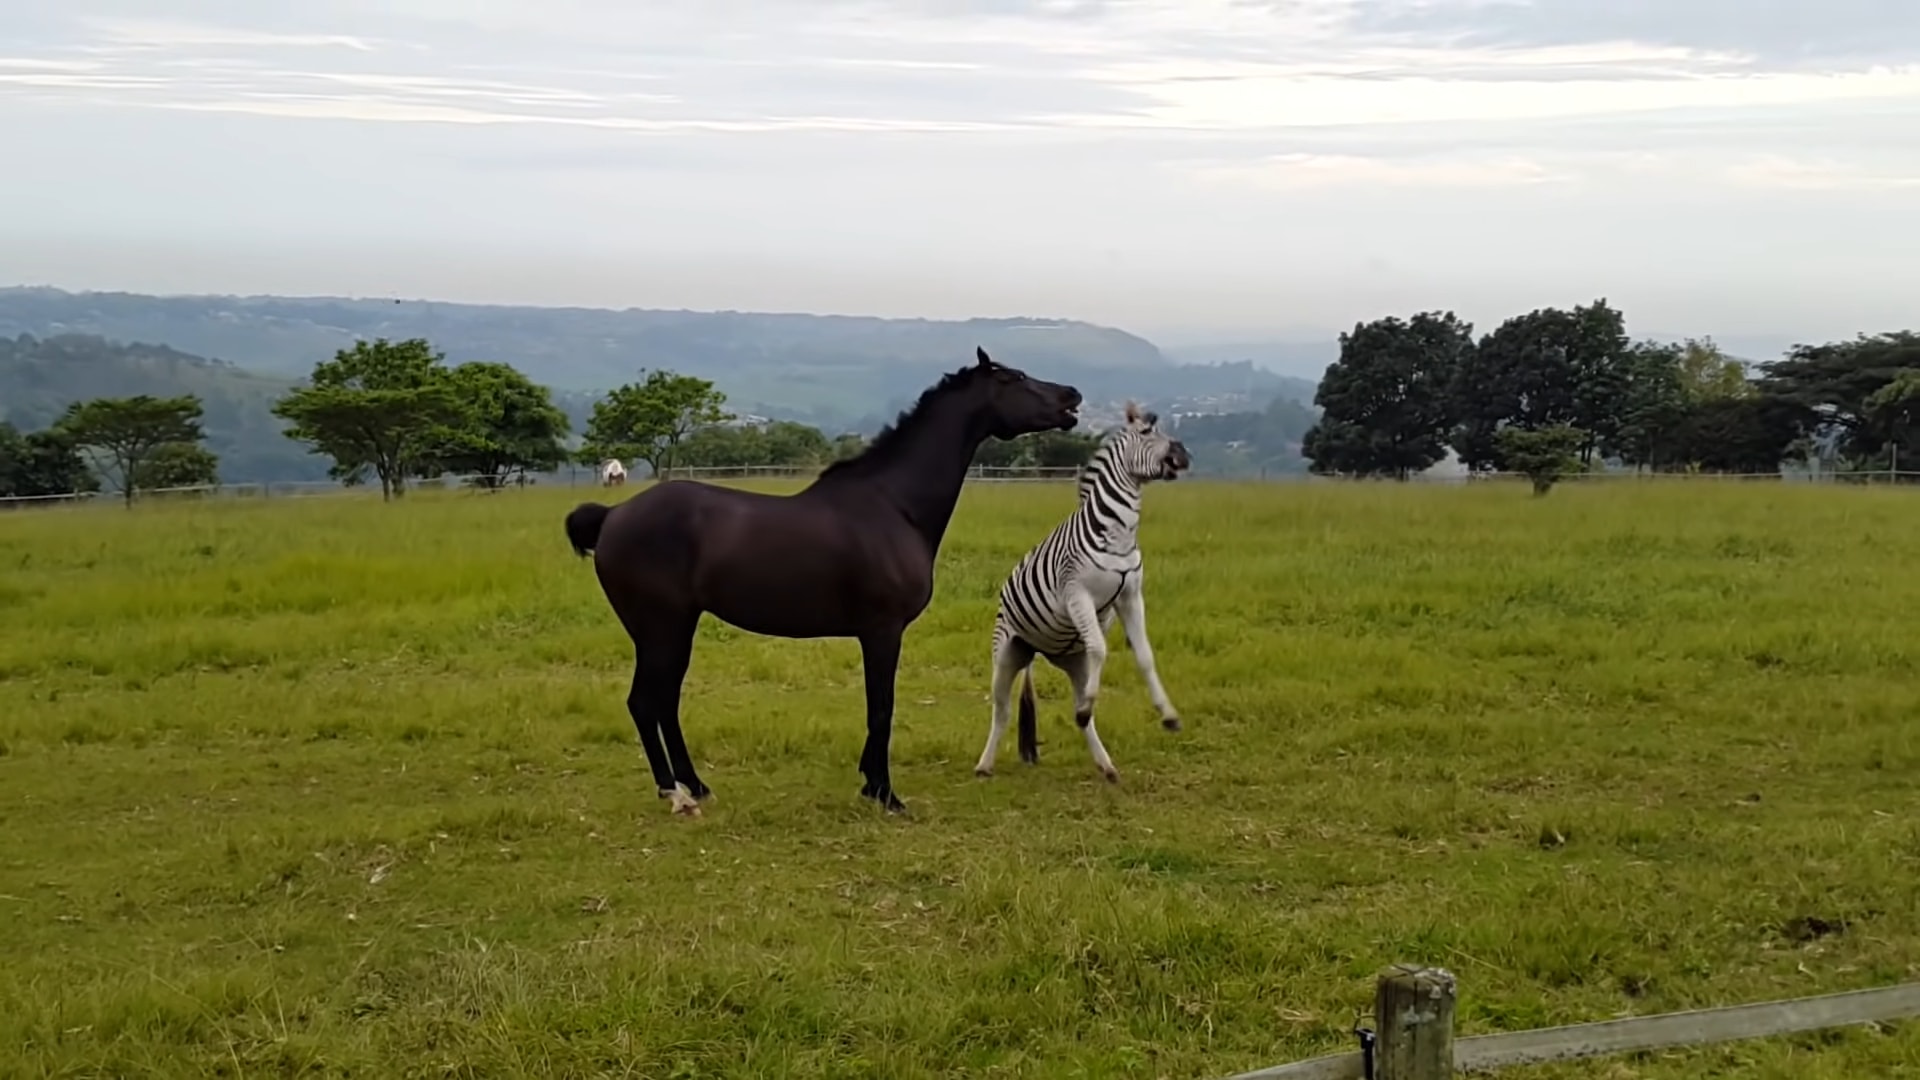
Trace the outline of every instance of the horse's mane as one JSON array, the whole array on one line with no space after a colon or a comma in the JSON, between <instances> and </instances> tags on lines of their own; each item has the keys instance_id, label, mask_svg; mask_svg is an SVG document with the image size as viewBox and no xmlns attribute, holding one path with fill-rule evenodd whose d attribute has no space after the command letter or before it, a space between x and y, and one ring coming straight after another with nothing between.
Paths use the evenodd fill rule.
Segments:
<instances>
[{"instance_id":1,"label":"horse's mane","mask_svg":"<svg viewBox=\"0 0 1920 1080\"><path fill-rule=\"evenodd\" d=\"M821 471L816 482L835 476L859 475L872 468L888 463L896 454L904 433L913 429L924 417L934 403L952 391L970 382L983 368L978 365L966 365L960 369L944 374L937 383L923 391L912 405L898 414L894 422L883 427L859 454L829 464Z\"/></svg>"}]
</instances>

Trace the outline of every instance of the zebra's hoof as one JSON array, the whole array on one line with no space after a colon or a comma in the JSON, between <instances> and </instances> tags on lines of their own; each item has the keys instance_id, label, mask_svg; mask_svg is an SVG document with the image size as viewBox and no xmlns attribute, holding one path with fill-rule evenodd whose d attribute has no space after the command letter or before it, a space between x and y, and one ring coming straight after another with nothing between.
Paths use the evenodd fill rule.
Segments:
<instances>
[{"instance_id":1,"label":"zebra's hoof","mask_svg":"<svg viewBox=\"0 0 1920 1080\"><path fill-rule=\"evenodd\" d=\"M983 766L975 766L974 775L979 778L990 778L994 775L994 771L991 767Z\"/></svg>"},{"instance_id":2,"label":"zebra's hoof","mask_svg":"<svg viewBox=\"0 0 1920 1080\"><path fill-rule=\"evenodd\" d=\"M1113 784L1117 784L1120 779L1117 769L1109 768L1101 771L1106 781Z\"/></svg>"},{"instance_id":3,"label":"zebra's hoof","mask_svg":"<svg viewBox=\"0 0 1920 1080\"><path fill-rule=\"evenodd\" d=\"M1162 725L1164 729L1170 732L1177 732L1182 730L1182 723L1178 717L1165 717L1162 721Z\"/></svg>"}]
</instances>

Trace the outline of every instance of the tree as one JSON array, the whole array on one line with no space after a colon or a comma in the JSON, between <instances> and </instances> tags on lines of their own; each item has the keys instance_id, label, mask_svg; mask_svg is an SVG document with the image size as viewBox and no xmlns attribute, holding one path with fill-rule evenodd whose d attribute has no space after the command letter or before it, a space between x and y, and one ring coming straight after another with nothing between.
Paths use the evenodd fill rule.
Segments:
<instances>
[{"instance_id":1,"label":"tree","mask_svg":"<svg viewBox=\"0 0 1920 1080\"><path fill-rule=\"evenodd\" d=\"M1885 434L1889 451L1889 470L1898 470L1901 449L1914 447L1920 440L1920 368L1903 369L1889 382L1866 399L1866 419L1874 430ZM1920 465L1920 454L1908 459L1910 466Z\"/></svg>"},{"instance_id":2,"label":"tree","mask_svg":"<svg viewBox=\"0 0 1920 1080\"><path fill-rule=\"evenodd\" d=\"M1560 479L1581 470L1580 450L1590 444L1591 436L1586 432L1567 424L1554 424L1535 429L1509 427L1501 429L1495 437L1499 451L1511 470L1528 476L1535 497L1544 496Z\"/></svg>"},{"instance_id":3,"label":"tree","mask_svg":"<svg viewBox=\"0 0 1920 1080\"><path fill-rule=\"evenodd\" d=\"M1090 461L1101 445L1101 437L1086 432L1074 431L1045 431L1021 438L1031 439L1030 450L1033 463L1040 468L1080 468Z\"/></svg>"},{"instance_id":4,"label":"tree","mask_svg":"<svg viewBox=\"0 0 1920 1080\"><path fill-rule=\"evenodd\" d=\"M1897 432L1887 425L1898 415L1868 403L1910 369L1920 369L1920 333L1900 331L1817 345L1795 345L1784 359L1760 365L1764 374L1756 383L1757 392L1793 410L1801 436L1809 441L1830 442L1839 455L1857 468L1882 468L1889 453L1920 461L1920 446L1896 441Z\"/></svg>"},{"instance_id":5,"label":"tree","mask_svg":"<svg viewBox=\"0 0 1920 1080\"><path fill-rule=\"evenodd\" d=\"M1470 469L1507 468L1496 433L1509 426L1530 430L1565 424L1583 432L1586 442L1578 449L1582 463L1590 463L1602 445L1618 440L1628 393L1632 357L1621 314L1602 299L1568 310L1545 308L1508 319L1486 336L1458 372L1453 385L1453 410L1458 422L1452 446Z\"/></svg>"},{"instance_id":6,"label":"tree","mask_svg":"<svg viewBox=\"0 0 1920 1080\"><path fill-rule=\"evenodd\" d=\"M1390 317L1356 325L1352 332L1340 334L1340 356L1328 367L1314 398L1323 415L1303 440L1302 451L1316 473L1392 477L1403 480L1445 458L1447 434L1453 425L1450 391L1458 371L1474 349L1471 325L1458 320L1452 312L1421 312L1406 320Z\"/></svg>"},{"instance_id":7,"label":"tree","mask_svg":"<svg viewBox=\"0 0 1920 1080\"><path fill-rule=\"evenodd\" d=\"M1739 361L1729 357L1709 337L1701 339L1687 338L1677 349L1677 361L1679 380L1683 394L1690 403L1752 396L1753 388L1747 377L1745 366Z\"/></svg>"},{"instance_id":8,"label":"tree","mask_svg":"<svg viewBox=\"0 0 1920 1080\"><path fill-rule=\"evenodd\" d=\"M458 414L429 431L421 460L424 468L473 476L478 486L495 491L517 476L523 479L527 472L554 469L568 459L562 441L570 431L570 420L553 402L549 389L534 383L510 364L473 360L449 370L445 380Z\"/></svg>"},{"instance_id":9,"label":"tree","mask_svg":"<svg viewBox=\"0 0 1920 1080\"><path fill-rule=\"evenodd\" d=\"M55 424L75 445L93 452L121 489L126 505L130 508L144 467L159 449L170 444L198 445L204 436L200 423L202 405L195 395L161 398L143 394L124 398L100 398L71 404Z\"/></svg>"},{"instance_id":10,"label":"tree","mask_svg":"<svg viewBox=\"0 0 1920 1080\"><path fill-rule=\"evenodd\" d=\"M846 460L856 456L865 450L868 441L856 432L844 432L834 438L831 444L832 461Z\"/></svg>"},{"instance_id":11,"label":"tree","mask_svg":"<svg viewBox=\"0 0 1920 1080\"><path fill-rule=\"evenodd\" d=\"M56 495L97 491L99 483L73 439L60 429L48 429L23 435L9 423L0 422L0 496L9 498Z\"/></svg>"},{"instance_id":12,"label":"tree","mask_svg":"<svg viewBox=\"0 0 1920 1080\"><path fill-rule=\"evenodd\" d=\"M1647 341L1634 344L1629 351L1619 421L1607 448L1625 464L1658 470L1663 463L1670 466L1682 459L1679 450L1680 428L1687 416L1690 404L1682 370L1682 346Z\"/></svg>"},{"instance_id":13,"label":"tree","mask_svg":"<svg viewBox=\"0 0 1920 1080\"><path fill-rule=\"evenodd\" d=\"M142 490L211 486L218 483L218 457L202 445L184 442L175 442L159 446L150 457L135 470L136 486Z\"/></svg>"},{"instance_id":14,"label":"tree","mask_svg":"<svg viewBox=\"0 0 1920 1080\"><path fill-rule=\"evenodd\" d=\"M650 371L641 382L619 386L594 405L581 455L597 460L610 457L647 460L656 477L667 478L682 444L693 431L733 419L722 407L726 396L707 380L663 370Z\"/></svg>"},{"instance_id":15,"label":"tree","mask_svg":"<svg viewBox=\"0 0 1920 1080\"><path fill-rule=\"evenodd\" d=\"M405 476L416 473L430 460L436 433L461 420L443 358L424 338L393 342L380 338L337 351L333 360L316 363L308 386L294 389L271 407L274 414L290 422L287 437L310 445L310 452L334 458L329 474L350 484L358 482L370 468L381 480L383 501L405 494Z\"/></svg>"}]
</instances>

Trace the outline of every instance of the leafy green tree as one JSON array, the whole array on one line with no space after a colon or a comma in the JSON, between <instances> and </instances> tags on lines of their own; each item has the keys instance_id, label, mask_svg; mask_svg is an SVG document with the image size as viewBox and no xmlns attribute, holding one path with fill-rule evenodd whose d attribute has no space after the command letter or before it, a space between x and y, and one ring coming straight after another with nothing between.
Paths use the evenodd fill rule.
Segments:
<instances>
[{"instance_id":1,"label":"leafy green tree","mask_svg":"<svg viewBox=\"0 0 1920 1080\"><path fill-rule=\"evenodd\" d=\"M1700 339L1686 338L1677 349L1678 374L1683 394L1690 403L1751 397L1754 391L1742 362L1729 357L1709 337Z\"/></svg>"},{"instance_id":2,"label":"leafy green tree","mask_svg":"<svg viewBox=\"0 0 1920 1080\"><path fill-rule=\"evenodd\" d=\"M1022 437L1031 440L1029 450L1033 464L1038 467L1051 469L1078 468L1085 465L1098 450L1102 442L1099 436L1083 431L1045 431Z\"/></svg>"},{"instance_id":3,"label":"leafy green tree","mask_svg":"<svg viewBox=\"0 0 1920 1080\"><path fill-rule=\"evenodd\" d=\"M793 421L774 421L761 429L767 465L800 465L825 464L832 460L833 447L822 431L811 425Z\"/></svg>"},{"instance_id":4,"label":"leafy green tree","mask_svg":"<svg viewBox=\"0 0 1920 1080\"><path fill-rule=\"evenodd\" d=\"M640 382L619 386L594 405L581 452L582 460L611 458L647 460L656 477L667 478L683 443L694 431L733 419L723 408L726 396L708 380L664 370L654 370Z\"/></svg>"},{"instance_id":5,"label":"leafy green tree","mask_svg":"<svg viewBox=\"0 0 1920 1080\"><path fill-rule=\"evenodd\" d=\"M98 491L99 483L73 439L57 427L23 435L11 424L0 421L0 496L9 498L58 495Z\"/></svg>"},{"instance_id":6,"label":"leafy green tree","mask_svg":"<svg viewBox=\"0 0 1920 1080\"><path fill-rule=\"evenodd\" d=\"M1920 446L1920 367L1902 369L1885 385L1868 397L1865 404L1867 420L1874 430L1885 435L1890 457L1888 467L1895 470L1901 466L1903 449L1910 455L1904 459L1908 470L1920 468L1920 454L1913 453L1911 449Z\"/></svg>"},{"instance_id":7,"label":"leafy green tree","mask_svg":"<svg viewBox=\"0 0 1920 1080\"><path fill-rule=\"evenodd\" d=\"M1627 404L1633 357L1622 314L1602 299L1568 310L1546 308L1509 318L1487 335L1458 371L1453 386L1453 411L1458 423L1451 445L1470 469L1507 468L1497 435L1506 426L1530 430L1565 424L1583 432L1586 442L1578 449L1582 463L1590 463L1602 446L1619 440Z\"/></svg>"},{"instance_id":8,"label":"leafy green tree","mask_svg":"<svg viewBox=\"0 0 1920 1080\"><path fill-rule=\"evenodd\" d=\"M175 442L161 445L136 470L136 485L141 491L218 485L218 457L204 446L195 443Z\"/></svg>"},{"instance_id":9,"label":"leafy green tree","mask_svg":"<svg viewBox=\"0 0 1920 1080\"><path fill-rule=\"evenodd\" d=\"M458 412L427 434L429 444L422 457L426 468L472 476L478 486L495 491L516 477L524 479L526 473L554 469L568 459L563 443L571 427L566 414L554 405L548 388L536 384L510 364L473 360L450 369L445 381Z\"/></svg>"},{"instance_id":10,"label":"leafy green tree","mask_svg":"<svg viewBox=\"0 0 1920 1080\"><path fill-rule=\"evenodd\" d=\"M976 449L971 462L973 466L994 469L1005 469L1018 467L1025 459L1027 446L1020 438L1006 440L995 438L983 439Z\"/></svg>"},{"instance_id":11,"label":"leafy green tree","mask_svg":"<svg viewBox=\"0 0 1920 1080\"><path fill-rule=\"evenodd\" d=\"M831 459L832 446L818 428L792 421L776 421L760 426L709 426L692 433L682 444L676 460L680 467L790 467L823 464Z\"/></svg>"},{"instance_id":12,"label":"leafy green tree","mask_svg":"<svg viewBox=\"0 0 1920 1080\"><path fill-rule=\"evenodd\" d=\"M831 460L836 461L850 459L864 451L867 441L863 436L853 432L845 432L835 437L831 444Z\"/></svg>"},{"instance_id":13,"label":"leafy green tree","mask_svg":"<svg viewBox=\"0 0 1920 1080\"><path fill-rule=\"evenodd\" d=\"M333 360L316 363L307 386L295 389L274 404L272 413L290 422L286 435L335 460L329 474L350 484L358 483L369 469L379 477L384 501L404 494L406 476L416 474L432 459L436 436L463 417L442 355L421 337L395 342L380 338L337 351Z\"/></svg>"},{"instance_id":14,"label":"leafy green tree","mask_svg":"<svg viewBox=\"0 0 1920 1080\"><path fill-rule=\"evenodd\" d=\"M1356 325L1352 332L1340 334L1340 356L1328 367L1314 398L1322 412L1319 422L1307 432L1301 448L1315 473L1405 478L1443 460L1452 419L1451 387L1464 361L1474 350L1471 325L1458 320L1452 312L1420 312L1407 321L1394 316Z\"/></svg>"},{"instance_id":15,"label":"leafy green tree","mask_svg":"<svg viewBox=\"0 0 1920 1080\"><path fill-rule=\"evenodd\" d=\"M1681 365L1682 346L1648 341L1636 343L1629 350L1619 422L1606 448L1626 464L1658 470L1663 464L1669 466L1680 460L1680 429L1687 417L1690 404Z\"/></svg>"},{"instance_id":16,"label":"leafy green tree","mask_svg":"<svg viewBox=\"0 0 1920 1080\"><path fill-rule=\"evenodd\" d=\"M205 435L201 427L202 404L195 395L163 398L143 394L124 398L99 398L70 404L55 425L79 447L89 449L121 490L126 504L130 508L144 468L160 449L171 444L198 445Z\"/></svg>"},{"instance_id":17,"label":"leafy green tree","mask_svg":"<svg viewBox=\"0 0 1920 1080\"><path fill-rule=\"evenodd\" d=\"M1903 371L1920 368L1920 334L1903 330L1818 345L1795 345L1783 359L1760 365L1762 373L1755 390L1793 410L1802 436L1812 441L1830 443L1841 457L1857 468L1883 467L1889 450L1904 458L1920 458L1920 446L1896 444L1886 422L1894 415L1868 404L1877 394L1900 378Z\"/></svg>"},{"instance_id":18,"label":"leafy green tree","mask_svg":"<svg viewBox=\"0 0 1920 1080\"><path fill-rule=\"evenodd\" d=\"M1674 430L1671 440L1676 452L1670 467L1709 472L1756 474L1778 473L1781 463L1794 456L1792 447L1799 434L1793 410L1773 400L1753 395L1708 397L1690 404Z\"/></svg>"},{"instance_id":19,"label":"leafy green tree","mask_svg":"<svg viewBox=\"0 0 1920 1080\"><path fill-rule=\"evenodd\" d=\"M1518 472L1529 477L1535 497L1544 496L1560 480L1581 470L1580 450L1590 444L1590 434L1567 424L1554 424L1535 429L1509 427L1501 429L1495 436L1499 451L1511 471Z\"/></svg>"}]
</instances>

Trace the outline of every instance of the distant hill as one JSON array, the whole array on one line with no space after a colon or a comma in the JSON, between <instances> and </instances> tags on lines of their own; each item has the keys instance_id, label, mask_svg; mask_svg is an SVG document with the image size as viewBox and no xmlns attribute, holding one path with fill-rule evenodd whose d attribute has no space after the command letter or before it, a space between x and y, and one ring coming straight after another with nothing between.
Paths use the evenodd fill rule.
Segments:
<instances>
[{"instance_id":1,"label":"distant hill","mask_svg":"<svg viewBox=\"0 0 1920 1080\"><path fill-rule=\"evenodd\" d=\"M0 337L0 418L26 432L51 423L73 401L105 396L197 394L202 400L209 447L221 456L221 477L225 482L325 479L326 462L282 436L282 423L268 411L273 401L294 385L293 380L266 376L159 345L113 343L94 335L64 334L41 340L27 335Z\"/></svg>"},{"instance_id":2,"label":"distant hill","mask_svg":"<svg viewBox=\"0 0 1920 1080\"><path fill-rule=\"evenodd\" d=\"M1323 338L1276 340L1224 343L1195 343L1166 348L1164 352L1177 363L1211 365L1249 362L1305 387L1306 398L1290 395L1309 404L1313 391L1328 365L1337 359L1339 354L1338 332L1328 332Z\"/></svg>"},{"instance_id":3,"label":"distant hill","mask_svg":"<svg viewBox=\"0 0 1920 1080\"><path fill-rule=\"evenodd\" d=\"M51 288L0 288L0 416L27 431L44 426L71 401L100 396L198 394L206 404L206 427L227 481L322 479L326 462L286 439L269 406L321 361L360 338L426 336L455 363L473 359L503 359L550 387L578 434L600 392L633 379L642 366L667 368L715 380L735 412L798 420L828 430L873 433L941 373L970 362L975 343L1013 364L1078 385L1090 400L1083 414L1092 428L1112 422L1121 401L1131 397L1169 417L1262 412L1277 398L1310 404L1314 383L1275 374L1247 360L1183 365L1171 362L1151 342L1120 330L1067 320L1027 319L922 320L830 316L517 307L406 301L253 297L161 297L122 293L73 293Z\"/></svg>"},{"instance_id":4,"label":"distant hill","mask_svg":"<svg viewBox=\"0 0 1920 1080\"><path fill-rule=\"evenodd\" d=\"M639 368L667 368L716 381L735 410L799 420L830 429L872 431L939 375L971 360L976 344L1008 363L1078 385L1093 403L1135 397L1165 412L1260 408L1274 396L1301 394L1301 383L1245 363L1176 365L1144 337L1072 319L1005 318L950 321L843 316L482 305L415 300L245 296L165 296L0 287L0 335L94 334L117 341L156 343L267 376L298 378L358 338L424 336L446 352L450 363L486 358L508 362L555 390L593 393L633 380Z\"/></svg>"}]
</instances>

